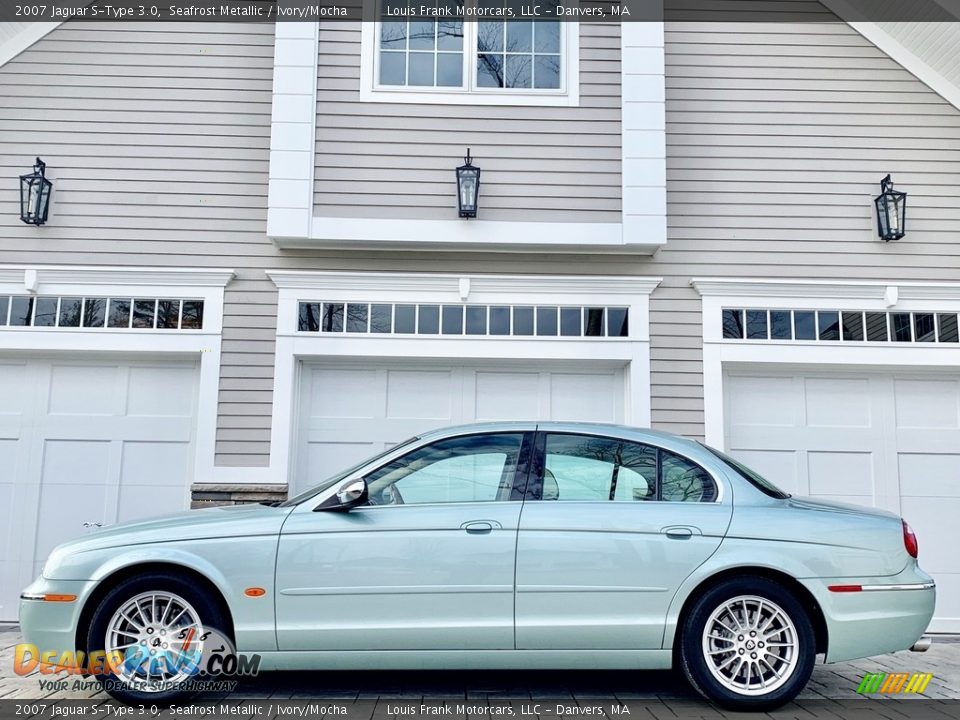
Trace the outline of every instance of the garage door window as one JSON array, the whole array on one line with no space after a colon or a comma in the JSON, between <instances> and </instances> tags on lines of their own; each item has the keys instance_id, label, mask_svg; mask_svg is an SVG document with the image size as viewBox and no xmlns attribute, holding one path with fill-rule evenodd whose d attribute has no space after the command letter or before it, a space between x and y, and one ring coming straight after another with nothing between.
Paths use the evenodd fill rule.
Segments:
<instances>
[{"instance_id":1,"label":"garage door window","mask_svg":"<svg viewBox=\"0 0 960 720\"><path fill-rule=\"evenodd\" d=\"M204 301L196 299L166 298L130 298L34 296L0 296L0 327L40 327L82 329L142 329L187 330L202 329Z\"/></svg>"},{"instance_id":2,"label":"garage door window","mask_svg":"<svg viewBox=\"0 0 960 720\"><path fill-rule=\"evenodd\" d=\"M371 505L390 505L479 502L489 502L509 499L513 488L523 434L493 434L447 439L416 450L379 469L367 477Z\"/></svg>"}]
</instances>

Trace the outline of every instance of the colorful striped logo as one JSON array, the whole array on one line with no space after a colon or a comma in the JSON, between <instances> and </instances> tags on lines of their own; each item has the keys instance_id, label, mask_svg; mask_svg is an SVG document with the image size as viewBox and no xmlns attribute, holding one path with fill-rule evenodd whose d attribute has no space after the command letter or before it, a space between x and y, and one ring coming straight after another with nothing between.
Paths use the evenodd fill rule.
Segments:
<instances>
[{"instance_id":1,"label":"colorful striped logo","mask_svg":"<svg viewBox=\"0 0 960 720\"><path fill-rule=\"evenodd\" d=\"M933 677L932 673L866 673L863 678L857 690L858 694L898 694L903 693L922 694Z\"/></svg>"}]
</instances>

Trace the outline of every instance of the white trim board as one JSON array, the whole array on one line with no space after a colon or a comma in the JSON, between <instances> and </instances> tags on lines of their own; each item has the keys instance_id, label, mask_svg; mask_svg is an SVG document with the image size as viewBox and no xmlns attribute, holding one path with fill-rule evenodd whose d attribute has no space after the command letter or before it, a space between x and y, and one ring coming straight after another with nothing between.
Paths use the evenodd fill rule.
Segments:
<instances>
[{"instance_id":1,"label":"white trim board","mask_svg":"<svg viewBox=\"0 0 960 720\"><path fill-rule=\"evenodd\" d=\"M289 483L296 432L295 424L300 360L320 357L331 360L372 359L521 360L531 361L576 360L586 364L604 361L622 363L626 368L625 419L635 425L650 425L650 376L649 297L661 278L637 277L464 275L417 273L386 273L267 271L279 290L270 464L260 475L249 471L247 479L265 483ZM621 339L587 338L464 337L340 335L308 334L297 331L298 303L302 300L321 300L333 298L360 302L483 303L521 304L538 303L565 305L608 304L612 302L630 307L630 337Z\"/></svg>"},{"instance_id":2,"label":"white trim board","mask_svg":"<svg viewBox=\"0 0 960 720\"><path fill-rule=\"evenodd\" d=\"M24 23L24 27L0 45L0 68L21 53L43 38L62 24L62 22L31 22Z\"/></svg>"},{"instance_id":3,"label":"white trim board","mask_svg":"<svg viewBox=\"0 0 960 720\"><path fill-rule=\"evenodd\" d=\"M725 449L723 382L724 368L735 365L798 366L828 366L847 369L899 370L907 368L956 369L960 366L960 345L952 346L937 343L891 344L830 343L815 341L732 341L723 339L721 310L726 307L801 308L805 309L934 311L939 310L960 312L960 284L952 283L889 282L773 279L766 280L694 278L690 283L702 296L703 374L705 442L719 449Z\"/></svg>"},{"instance_id":4,"label":"white trim board","mask_svg":"<svg viewBox=\"0 0 960 720\"><path fill-rule=\"evenodd\" d=\"M198 270L171 268L124 268L85 266L6 266L0 266L0 294L18 294L98 296L143 296L147 297L186 296L204 299L204 321L202 329L181 331L64 329L43 327L0 328L0 352L79 353L185 354L199 357L200 370L194 482L216 482L215 450L221 356L224 289L235 273L229 269Z\"/></svg>"}]
</instances>

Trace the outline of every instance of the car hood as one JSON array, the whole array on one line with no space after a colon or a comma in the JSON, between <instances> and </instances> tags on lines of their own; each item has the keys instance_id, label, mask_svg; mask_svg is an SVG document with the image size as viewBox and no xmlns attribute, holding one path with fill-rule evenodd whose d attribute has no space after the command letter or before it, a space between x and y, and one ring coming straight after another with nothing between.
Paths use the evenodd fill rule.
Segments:
<instances>
[{"instance_id":1,"label":"car hood","mask_svg":"<svg viewBox=\"0 0 960 720\"><path fill-rule=\"evenodd\" d=\"M239 536L278 534L285 518L293 507L274 507L262 505L238 505L198 509L137 521L118 524L95 530L83 536L57 546L51 554L48 564L55 562L57 558L67 554L144 544Z\"/></svg>"},{"instance_id":2,"label":"car hood","mask_svg":"<svg viewBox=\"0 0 960 720\"><path fill-rule=\"evenodd\" d=\"M899 520L898 516L888 511L853 504L838 502L816 498L792 496L786 500L786 505L794 509L807 510L853 515L889 518Z\"/></svg>"}]
</instances>

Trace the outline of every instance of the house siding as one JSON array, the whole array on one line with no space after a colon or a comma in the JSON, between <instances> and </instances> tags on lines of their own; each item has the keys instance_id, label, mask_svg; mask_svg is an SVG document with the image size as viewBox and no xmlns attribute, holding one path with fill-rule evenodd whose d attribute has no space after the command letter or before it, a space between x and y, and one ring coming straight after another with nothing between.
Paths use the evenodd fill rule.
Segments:
<instances>
[{"instance_id":1,"label":"house siding","mask_svg":"<svg viewBox=\"0 0 960 720\"><path fill-rule=\"evenodd\" d=\"M666 279L651 298L652 422L658 428L703 437L702 324L699 295L688 285L692 276L767 277L956 281L960 267L960 196L960 112L844 23L744 24L669 23L666 28L668 242L645 270ZM872 199L888 171L908 197L908 235L898 242L882 243L876 234Z\"/></svg>"},{"instance_id":2,"label":"house siding","mask_svg":"<svg viewBox=\"0 0 960 720\"><path fill-rule=\"evenodd\" d=\"M448 219L457 202L451 178L469 146L483 171L482 198L484 219L522 221L621 222L620 33L619 24L580 24L580 107L508 106L366 102L360 100L361 23L321 22L319 42L315 192L315 213L320 216L437 219Z\"/></svg>"}]
</instances>

